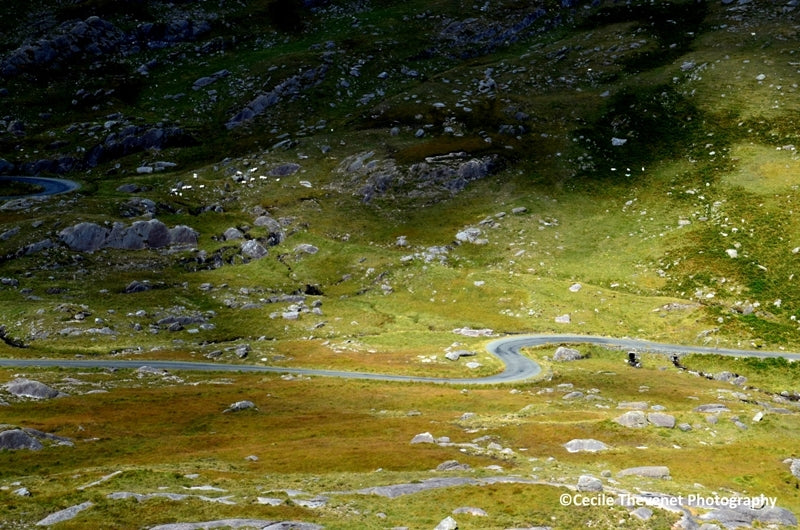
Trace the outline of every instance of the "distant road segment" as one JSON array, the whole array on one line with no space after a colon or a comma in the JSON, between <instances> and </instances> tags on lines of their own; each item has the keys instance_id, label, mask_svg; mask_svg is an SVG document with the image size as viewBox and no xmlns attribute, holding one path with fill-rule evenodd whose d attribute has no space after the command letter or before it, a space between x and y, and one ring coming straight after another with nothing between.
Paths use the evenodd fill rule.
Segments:
<instances>
[{"instance_id":1,"label":"distant road segment","mask_svg":"<svg viewBox=\"0 0 800 530\"><path fill-rule=\"evenodd\" d=\"M0 196L0 200L4 200L17 199L26 197L55 195L69 192L81 188L77 182L71 180L55 178L17 176L4 176L0 178L0 182L21 182L34 185L42 186L43 190L39 192L27 195L9 196Z\"/></svg>"}]
</instances>

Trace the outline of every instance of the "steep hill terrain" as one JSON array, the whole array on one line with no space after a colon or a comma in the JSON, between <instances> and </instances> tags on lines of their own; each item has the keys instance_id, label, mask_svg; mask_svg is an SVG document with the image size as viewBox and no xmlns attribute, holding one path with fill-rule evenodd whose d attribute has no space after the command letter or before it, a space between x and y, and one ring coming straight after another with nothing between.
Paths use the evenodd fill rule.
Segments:
<instances>
[{"instance_id":1,"label":"steep hill terrain","mask_svg":"<svg viewBox=\"0 0 800 530\"><path fill-rule=\"evenodd\" d=\"M800 351L800 313L797 124L800 109L797 2L767 0L534 2L244 0L240 1L34 0L0 4L0 351L4 358L179 360L456 378L487 377L503 367L485 348L488 339L511 333L571 333L770 352ZM744 518L744 525L793 524L800 470L791 435L797 425L798 375L792 361L687 355L678 360L643 352L642 368L626 366L622 352L584 345L577 361L553 362L554 347L526 352L544 366L541 377L527 383L483 388L277 376L29 368L0 370L6 444L0 455L1 518L7 527L28 527L63 508L91 503L59 526L155 527L160 524L248 517L253 525L292 520L334 528L432 528L451 515L461 528L669 526ZM722 514L691 505L638 513L631 504L569 506L556 499L563 490L615 496L657 492L667 496L776 497L776 510ZM395 504L379 486L427 483L431 470L455 458L464 460L435 472L453 478ZM50 386L56 394L35 397L12 392L22 378ZM601 452L564 449L572 439L604 441ZM161 487L175 495L207 488L178 499L158 496ZM62 189L51 189L52 178L71 181ZM646 465L646 475L618 473Z\"/></svg>"}]
</instances>

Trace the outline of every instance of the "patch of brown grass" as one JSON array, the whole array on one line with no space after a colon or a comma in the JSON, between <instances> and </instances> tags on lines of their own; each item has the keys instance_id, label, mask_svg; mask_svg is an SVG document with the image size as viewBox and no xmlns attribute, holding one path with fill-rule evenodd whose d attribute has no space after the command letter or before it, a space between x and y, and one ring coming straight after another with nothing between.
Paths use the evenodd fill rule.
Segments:
<instances>
[{"instance_id":1,"label":"patch of brown grass","mask_svg":"<svg viewBox=\"0 0 800 530\"><path fill-rule=\"evenodd\" d=\"M402 164L411 164L423 161L427 157L449 154L450 153L463 151L471 155L477 155L495 150L497 150L478 136L453 137L445 136L437 137L428 141L406 147L395 153L395 159Z\"/></svg>"}]
</instances>

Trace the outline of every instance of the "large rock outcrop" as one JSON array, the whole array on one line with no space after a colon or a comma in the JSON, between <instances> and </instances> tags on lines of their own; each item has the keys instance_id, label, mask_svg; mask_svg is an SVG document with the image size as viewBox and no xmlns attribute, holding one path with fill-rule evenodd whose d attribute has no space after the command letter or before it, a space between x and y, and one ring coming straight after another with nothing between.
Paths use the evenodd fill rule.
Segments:
<instances>
[{"instance_id":1,"label":"large rock outcrop","mask_svg":"<svg viewBox=\"0 0 800 530\"><path fill-rule=\"evenodd\" d=\"M318 85L323 81L328 68L328 64L323 64L318 67L309 69L299 74L288 78L277 85L270 91L259 95L250 102L226 123L226 129L233 129L253 119L284 99L293 99L297 97L303 92Z\"/></svg>"},{"instance_id":2,"label":"large rock outcrop","mask_svg":"<svg viewBox=\"0 0 800 530\"><path fill-rule=\"evenodd\" d=\"M35 41L23 44L8 54L0 63L0 76L12 77L25 73L37 74L41 72L67 70L73 62L90 60L107 59L121 53L130 55L146 48L163 48L179 42L193 41L208 34L212 29L209 21L180 18L162 22L148 22L140 24L132 32L125 32L110 22L97 16L91 16L83 20L71 20L61 24L44 36Z\"/></svg>"},{"instance_id":3,"label":"large rock outcrop","mask_svg":"<svg viewBox=\"0 0 800 530\"><path fill-rule=\"evenodd\" d=\"M135 153L150 150L159 150L171 147L180 147L190 145L197 142L180 127L172 126L163 127L159 126L146 127L144 126L128 125L117 131L109 133L102 142L95 145L89 149L81 163L83 167L90 168L95 167L99 164Z\"/></svg>"},{"instance_id":4,"label":"large rock outcrop","mask_svg":"<svg viewBox=\"0 0 800 530\"><path fill-rule=\"evenodd\" d=\"M13 429L0 432L0 450L19 450L24 449L36 451L43 449L43 446L41 442L21 429Z\"/></svg>"},{"instance_id":5,"label":"large rock outcrop","mask_svg":"<svg viewBox=\"0 0 800 530\"><path fill-rule=\"evenodd\" d=\"M363 202L368 203L377 198L391 198L397 195L428 200L434 202L443 197L448 197L463 191L470 182L488 177L497 167L497 160L492 155L476 159L464 152L456 152L445 155L426 158L424 162L402 166L392 159L375 158L375 152L371 151L354 155L343 160L336 171L343 177L333 186L345 191L350 191L362 197Z\"/></svg>"},{"instance_id":6,"label":"large rock outcrop","mask_svg":"<svg viewBox=\"0 0 800 530\"><path fill-rule=\"evenodd\" d=\"M83 222L63 230L59 233L60 240L71 249L80 252L93 252L106 248L111 248L129 250L139 250L149 248L162 248L177 245L197 245L198 232L184 225L179 225L171 229L155 218L147 221L137 221L126 227L123 223L115 222L110 229L94 223Z\"/></svg>"},{"instance_id":7,"label":"large rock outcrop","mask_svg":"<svg viewBox=\"0 0 800 530\"><path fill-rule=\"evenodd\" d=\"M5 450L25 450L38 451L50 446L74 446L73 441L68 438L28 428L22 428L6 425L0 426L0 451Z\"/></svg>"},{"instance_id":8,"label":"large rock outcrop","mask_svg":"<svg viewBox=\"0 0 800 530\"><path fill-rule=\"evenodd\" d=\"M96 16L92 16L82 21L72 21L63 23L47 37L42 38L35 42L24 44L9 54L0 64L0 75L11 77L27 72L36 72L44 70L55 70L68 68L68 63L86 57L97 57L117 51L123 42L127 40L125 33L111 23Z\"/></svg>"}]
</instances>

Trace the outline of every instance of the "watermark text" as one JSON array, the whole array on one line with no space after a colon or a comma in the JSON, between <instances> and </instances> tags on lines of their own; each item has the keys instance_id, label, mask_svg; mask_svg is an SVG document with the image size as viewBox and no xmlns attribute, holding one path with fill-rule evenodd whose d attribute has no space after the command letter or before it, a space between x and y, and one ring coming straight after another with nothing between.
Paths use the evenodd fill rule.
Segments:
<instances>
[{"instance_id":1,"label":"watermark text","mask_svg":"<svg viewBox=\"0 0 800 530\"><path fill-rule=\"evenodd\" d=\"M769 507L774 508L777 503L777 497L772 497L762 494L755 496L728 496L691 494L687 495L638 495L623 493L617 495L605 493L562 493L559 499L561 506L590 507L602 507L621 506L629 508L644 506L667 508L674 508L682 506L689 506L701 508L729 508L734 509L741 506L757 509Z\"/></svg>"}]
</instances>

